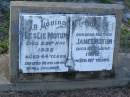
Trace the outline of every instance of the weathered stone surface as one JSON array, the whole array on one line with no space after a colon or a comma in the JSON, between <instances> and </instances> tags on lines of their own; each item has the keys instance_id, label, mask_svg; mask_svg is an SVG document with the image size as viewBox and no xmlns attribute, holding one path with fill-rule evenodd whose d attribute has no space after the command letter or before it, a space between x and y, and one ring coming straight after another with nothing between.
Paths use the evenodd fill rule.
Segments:
<instances>
[{"instance_id":1,"label":"weathered stone surface","mask_svg":"<svg viewBox=\"0 0 130 97\"><path fill-rule=\"evenodd\" d=\"M118 57L119 58L118 65L118 67L117 65L115 70L116 72L116 78L117 78L121 79L126 77L129 78L130 76L130 64L129 66L130 60L130 54L128 53L129 54L125 53L120 53Z\"/></svg>"},{"instance_id":2,"label":"weathered stone surface","mask_svg":"<svg viewBox=\"0 0 130 97\"><path fill-rule=\"evenodd\" d=\"M130 19L130 12L128 12L124 14L123 18L124 22L128 22Z\"/></svg>"},{"instance_id":3,"label":"weathered stone surface","mask_svg":"<svg viewBox=\"0 0 130 97\"><path fill-rule=\"evenodd\" d=\"M8 84L9 82L9 65L8 67L9 63L9 55L5 54L6 55L0 55L0 84L6 84L4 83Z\"/></svg>"},{"instance_id":4,"label":"weathered stone surface","mask_svg":"<svg viewBox=\"0 0 130 97\"><path fill-rule=\"evenodd\" d=\"M66 82L66 80L69 84L68 80L70 79L66 79L66 76L69 76L73 78L73 80L81 80L82 83L82 79L76 78L76 73L72 73L66 74L62 73L44 74L39 74L39 79L37 79L37 74L24 74L18 70L19 66L18 67L19 61L19 39L18 35L19 29L18 24L19 26L19 14L20 12L29 13L37 13L42 14L46 13L53 14L51 13L64 14L76 14L74 13L82 14L101 15L115 15L116 19L116 24L115 42L113 61L113 70L117 64L118 49L119 45L119 36L120 26L122 18L122 11L123 7L122 5L114 4L111 5L107 4L95 4L91 3L89 4L77 3L59 3L51 2L53 3L43 2L11 2L11 18L10 37L10 58L10 63L11 69L10 67L11 74L11 78L12 82L43 82L44 84L44 81L57 81ZM46 76L51 75L52 75L56 77L54 80L53 77L49 76L49 78ZM88 80L86 76L85 79L86 82ZM43 79L45 75L47 79ZM31 80L27 79L30 78ZM25 78L26 80L26 81L24 80ZM97 76L96 74L95 76ZM79 74L80 76L80 73ZM104 74L103 75L104 77Z\"/></svg>"},{"instance_id":5,"label":"weathered stone surface","mask_svg":"<svg viewBox=\"0 0 130 97\"><path fill-rule=\"evenodd\" d=\"M58 72L68 72L68 71L73 69L73 71L93 71L112 70L113 58L115 34L116 23L116 19L114 15L94 16L84 14L50 14L46 15L42 14L38 15L39 14L32 14L22 13L21 12L19 21L20 19L19 46L19 68L23 73L27 73Z\"/></svg>"},{"instance_id":6,"label":"weathered stone surface","mask_svg":"<svg viewBox=\"0 0 130 97\"><path fill-rule=\"evenodd\" d=\"M102 16L92 16L80 15L77 17L73 16L72 20L73 24L72 29L73 27L72 44L72 56L75 61L74 60L75 65L75 69L79 71L97 71L108 70L112 70L113 58L114 43L116 23L116 19L115 16L110 15ZM78 21L79 20L81 21Z\"/></svg>"},{"instance_id":7,"label":"weathered stone surface","mask_svg":"<svg viewBox=\"0 0 130 97\"><path fill-rule=\"evenodd\" d=\"M70 89L73 90L71 89L88 88L98 88L96 87L101 88L105 87L122 86L126 86L130 80L130 53L119 53L118 59L119 57L118 64L117 66L116 64L116 71L115 69L116 75L116 77L115 78L111 78L106 80L107 79L100 79L102 80L96 79L91 79L84 82L82 81L76 81L76 82L71 80L72 84L71 82L69 86L68 83L69 85L69 81L67 82L59 82L57 83L49 81L50 82L44 83L30 83L32 82L28 83L21 83L13 84L8 81L6 77L5 79L5 74L0 75L0 91L28 91L41 90L39 91L44 90L42 91L47 90L66 90ZM5 71L9 72L8 71L8 67L9 57L8 55L1 55L0 58L0 64L2 63L3 66L1 67L5 66L6 70ZM50 75L51 76L46 76L48 80L55 79L55 77ZM76 76L78 77L85 77L85 75L80 74L78 75ZM1 71L0 72L3 72L2 68L1 70L0 68ZM122 68L127 68L127 70L125 69Z\"/></svg>"},{"instance_id":8,"label":"weathered stone surface","mask_svg":"<svg viewBox=\"0 0 130 97\"><path fill-rule=\"evenodd\" d=\"M52 14L46 15L42 14L40 15L34 14L36 15L25 14L21 14L20 19L20 23L19 42L20 40L19 49L19 69L24 73L30 73L55 72L62 72L67 71L67 68L65 67L66 59L68 52L68 34L69 36L68 27L68 17L62 14Z\"/></svg>"}]
</instances>

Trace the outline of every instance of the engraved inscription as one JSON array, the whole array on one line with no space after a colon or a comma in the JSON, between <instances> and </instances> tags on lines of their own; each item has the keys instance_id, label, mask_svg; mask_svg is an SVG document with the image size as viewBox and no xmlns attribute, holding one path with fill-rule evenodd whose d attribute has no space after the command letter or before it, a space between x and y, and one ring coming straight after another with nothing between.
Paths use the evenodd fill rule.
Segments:
<instances>
[{"instance_id":1,"label":"engraved inscription","mask_svg":"<svg viewBox=\"0 0 130 97\"><path fill-rule=\"evenodd\" d=\"M115 36L116 23L116 19L114 15L110 15L98 16L97 15L93 16L82 14L29 14L21 13L19 19L19 69L24 73L32 73L53 72L58 72L79 71L93 71L110 70L112 69L113 59L114 48Z\"/></svg>"},{"instance_id":2,"label":"engraved inscription","mask_svg":"<svg viewBox=\"0 0 130 97\"><path fill-rule=\"evenodd\" d=\"M30 15L22 14L20 17L20 30L19 35L20 43L19 48L20 46L19 57L19 63L20 61L19 69L20 69L25 73L29 73L36 72L34 73L45 72L54 72L67 71L68 69L65 65L67 57L68 51L68 29L67 27L68 23L68 19L66 16L60 15Z\"/></svg>"},{"instance_id":3,"label":"engraved inscription","mask_svg":"<svg viewBox=\"0 0 130 97\"><path fill-rule=\"evenodd\" d=\"M109 16L111 15L105 16L85 16L81 15L78 17L73 17L72 20L73 24L72 27L74 28L73 31L73 39L72 44L73 42L72 50L72 54L75 66L75 70L78 71L95 71L106 70L110 70L112 69L113 59L115 35L115 31L116 21L114 16Z\"/></svg>"}]
</instances>

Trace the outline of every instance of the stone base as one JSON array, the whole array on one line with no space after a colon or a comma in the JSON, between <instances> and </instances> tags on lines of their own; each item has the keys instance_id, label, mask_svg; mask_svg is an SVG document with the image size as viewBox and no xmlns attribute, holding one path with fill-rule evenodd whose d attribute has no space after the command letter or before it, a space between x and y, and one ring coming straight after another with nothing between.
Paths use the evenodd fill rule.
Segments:
<instances>
[{"instance_id":1,"label":"stone base","mask_svg":"<svg viewBox=\"0 0 130 97\"><path fill-rule=\"evenodd\" d=\"M116 87L127 86L130 82L130 53L120 53L118 57L119 57L119 61L117 66L116 67L115 73L116 73L114 78L104 79L100 79L78 80L76 81L72 80L64 81L66 82L60 81L55 82L51 81L41 82L25 83L10 83L8 79L7 80L7 76L9 76L7 72L8 68L8 55L4 55L0 56L0 64L2 69L0 69L0 91L26 91L41 90L45 91L50 90L71 90L76 89L93 88L97 88L112 87Z\"/></svg>"}]
</instances>

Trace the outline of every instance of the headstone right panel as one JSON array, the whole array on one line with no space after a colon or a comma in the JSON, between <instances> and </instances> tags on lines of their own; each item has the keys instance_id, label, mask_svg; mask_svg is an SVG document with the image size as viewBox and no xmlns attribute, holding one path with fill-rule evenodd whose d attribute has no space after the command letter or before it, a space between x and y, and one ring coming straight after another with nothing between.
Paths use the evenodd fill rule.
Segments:
<instances>
[{"instance_id":1,"label":"headstone right panel","mask_svg":"<svg viewBox=\"0 0 130 97\"><path fill-rule=\"evenodd\" d=\"M72 57L74 69L77 71L95 71L108 70L112 70L113 60L114 46L115 38L116 20L116 19L114 15L96 16L80 15L76 15L78 16L72 16L71 20L72 30Z\"/></svg>"}]
</instances>

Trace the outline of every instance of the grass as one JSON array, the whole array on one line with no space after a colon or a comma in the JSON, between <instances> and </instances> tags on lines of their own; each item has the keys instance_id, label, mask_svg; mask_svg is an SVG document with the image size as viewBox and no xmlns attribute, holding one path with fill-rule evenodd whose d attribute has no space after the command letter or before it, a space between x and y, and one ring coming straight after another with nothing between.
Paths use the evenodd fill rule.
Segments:
<instances>
[{"instance_id":1,"label":"grass","mask_svg":"<svg viewBox=\"0 0 130 97\"><path fill-rule=\"evenodd\" d=\"M130 8L130 0L125 0L125 4Z\"/></svg>"},{"instance_id":2,"label":"grass","mask_svg":"<svg viewBox=\"0 0 130 97\"><path fill-rule=\"evenodd\" d=\"M128 25L130 26L130 18L128 21Z\"/></svg>"},{"instance_id":3,"label":"grass","mask_svg":"<svg viewBox=\"0 0 130 97\"><path fill-rule=\"evenodd\" d=\"M0 22L0 33L4 33L4 37L3 35L2 38L0 37L1 38L0 41L0 54L5 53L7 53L8 49L9 41L8 43L8 38L9 24L9 12L5 12L3 13L4 15L3 19L1 24Z\"/></svg>"},{"instance_id":4,"label":"grass","mask_svg":"<svg viewBox=\"0 0 130 97\"><path fill-rule=\"evenodd\" d=\"M0 32L8 33L8 31L9 25L8 27L9 23L8 20L6 20L2 23L0 23Z\"/></svg>"},{"instance_id":5,"label":"grass","mask_svg":"<svg viewBox=\"0 0 130 97\"><path fill-rule=\"evenodd\" d=\"M130 48L130 32L124 25L121 29L120 43L121 48L126 48L126 49Z\"/></svg>"},{"instance_id":6,"label":"grass","mask_svg":"<svg viewBox=\"0 0 130 97\"><path fill-rule=\"evenodd\" d=\"M6 37L4 40L0 40L0 54L7 53L8 51L9 46L8 48L9 45L8 40Z\"/></svg>"}]
</instances>

